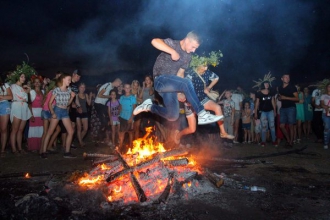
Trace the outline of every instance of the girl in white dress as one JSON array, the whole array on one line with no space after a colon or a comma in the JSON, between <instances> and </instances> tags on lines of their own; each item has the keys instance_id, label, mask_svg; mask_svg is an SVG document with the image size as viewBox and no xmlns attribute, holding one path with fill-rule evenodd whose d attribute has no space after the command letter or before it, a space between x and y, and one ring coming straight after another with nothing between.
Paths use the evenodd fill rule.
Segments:
<instances>
[{"instance_id":1,"label":"girl in white dress","mask_svg":"<svg viewBox=\"0 0 330 220\"><path fill-rule=\"evenodd\" d=\"M11 89L13 97L12 102L11 108L10 119L12 124L12 128L10 136L10 140L13 153L15 154L22 153L26 153L22 148L22 141L23 131L27 121L32 115L27 103L28 99L28 94L30 91L30 87L26 86L22 86L26 78L24 73L20 75L17 75L17 79L16 83L11 85ZM17 148L15 147L17 143Z\"/></svg>"}]
</instances>

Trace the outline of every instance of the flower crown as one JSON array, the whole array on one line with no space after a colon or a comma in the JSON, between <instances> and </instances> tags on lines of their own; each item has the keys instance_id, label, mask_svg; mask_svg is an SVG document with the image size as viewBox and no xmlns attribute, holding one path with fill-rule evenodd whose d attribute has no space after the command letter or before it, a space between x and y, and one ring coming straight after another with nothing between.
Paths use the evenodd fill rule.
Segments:
<instances>
[{"instance_id":1,"label":"flower crown","mask_svg":"<svg viewBox=\"0 0 330 220\"><path fill-rule=\"evenodd\" d=\"M208 57L206 56L204 56L192 55L192 59L190 63L190 67L197 68L195 67L202 66L206 66L211 65L215 67L216 66L220 63L220 58L224 57L223 56L222 52L220 50L218 51L214 51L210 52Z\"/></svg>"},{"instance_id":2,"label":"flower crown","mask_svg":"<svg viewBox=\"0 0 330 220\"><path fill-rule=\"evenodd\" d=\"M259 78L258 81L253 80L253 82L257 83L251 88L259 87L257 88L260 88L261 87L263 83L268 82L271 87L271 82L275 80L277 78L273 77L272 76L270 70L269 73L263 76L265 77L262 79Z\"/></svg>"},{"instance_id":3,"label":"flower crown","mask_svg":"<svg viewBox=\"0 0 330 220\"><path fill-rule=\"evenodd\" d=\"M36 75L36 70L32 67L26 63L24 61L22 65L17 65L16 70L12 72L8 75L7 74L6 82L9 82L11 84L15 84L21 75L24 74L26 78L27 79L31 78L32 75Z\"/></svg>"},{"instance_id":4,"label":"flower crown","mask_svg":"<svg viewBox=\"0 0 330 220\"><path fill-rule=\"evenodd\" d=\"M327 84L328 84L330 83L330 79L326 79L328 78L321 80L323 81L319 81L315 84L311 85L309 85L309 87L316 86L317 88L317 89L321 90L322 94L326 92L326 88Z\"/></svg>"},{"instance_id":5,"label":"flower crown","mask_svg":"<svg viewBox=\"0 0 330 220\"><path fill-rule=\"evenodd\" d=\"M43 77L39 75L32 75L31 78L31 82L34 82L35 79L39 79L40 83L44 82L43 81Z\"/></svg>"}]
</instances>

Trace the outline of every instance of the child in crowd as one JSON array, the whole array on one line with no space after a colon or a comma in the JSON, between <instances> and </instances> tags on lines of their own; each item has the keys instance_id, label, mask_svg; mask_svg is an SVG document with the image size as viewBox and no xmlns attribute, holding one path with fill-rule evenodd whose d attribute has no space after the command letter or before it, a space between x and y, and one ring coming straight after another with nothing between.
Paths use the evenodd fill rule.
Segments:
<instances>
[{"instance_id":1,"label":"child in crowd","mask_svg":"<svg viewBox=\"0 0 330 220\"><path fill-rule=\"evenodd\" d=\"M250 102L245 102L243 111L242 112L242 127L244 131L244 142L242 143L251 143L251 132L250 134L251 126L251 113Z\"/></svg>"},{"instance_id":2,"label":"child in crowd","mask_svg":"<svg viewBox=\"0 0 330 220\"><path fill-rule=\"evenodd\" d=\"M108 103L107 102L108 109L109 123L111 127L111 141L113 141L108 143L110 144L108 144L110 147L115 146L115 138L117 134L119 136L120 123L119 120L119 110L120 104L118 99L117 98L117 94L115 90L111 90L110 93L110 97L111 97Z\"/></svg>"},{"instance_id":3,"label":"child in crowd","mask_svg":"<svg viewBox=\"0 0 330 220\"><path fill-rule=\"evenodd\" d=\"M129 136L129 144L131 144L133 140L133 133L128 131L131 131L133 127L133 111L136 107L137 101L135 96L131 94L131 84L126 83L124 86L124 94L120 97L119 101L120 105L120 118L119 116L120 123L119 142L120 140L119 148L122 152L124 150L123 148L123 144L125 133L128 132Z\"/></svg>"}]
</instances>

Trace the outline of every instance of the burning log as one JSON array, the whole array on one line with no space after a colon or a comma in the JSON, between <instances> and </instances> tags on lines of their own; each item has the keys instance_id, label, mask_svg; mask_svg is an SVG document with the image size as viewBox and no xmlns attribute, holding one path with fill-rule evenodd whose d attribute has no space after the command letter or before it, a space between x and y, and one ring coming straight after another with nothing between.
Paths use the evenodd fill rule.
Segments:
<instances>
[{"instance_id":1,"label":"burning log","mask_svg":"<svg viewBox=\"0 0 330 220\"><path fill-rule=\"evenodd\" d=\"M114 155L105 154L91 153L85 153L87 152L83 153L83 155L84 159L99 158L113 158L113 160L118 158Z\"/></svg>"},{"instance_id":2,"label":"burning log","mask_svg":"<svg viewBox=\"0 0 330 220\"><path fill-rule=\"evenodd\" d=\"M115 157L111 156L112 157L106 157L98 158L92 161L92 166L96 166L100 164L106 163L107 162L111 162L116 160L119 158Z\"/></svg>"},{"instance_id":3,"label":"burning log","mask_svg":"<svg viewBox=\"0 0 330 220\"><path fill-rule=\"evenodd\" d=\"M92 176L104 174L110 174L118 172L122 167L123 166L121 162L117 160L107 164L104 165L111 168L107 169L102 169L102 166L100 165L91 170L90 173Z\"/></svg>"},{"instance_id":4,"label":"burning log","mask_svg":"<svg viewBox=\"0 0 330 220\"><path fill-rule=\"evenodd\" d=\"M157 157L154 158L146 161L145 161L133 167L130 167L123 170L119 172L109 176L106 180L107 182L111 182L131 172L137 171L141 169L145 168L154 164L155 163L160 161L161 160Z\"/></svg>"},{"instance_id":5,"label":"burning log","mask_svg":"<svg viewBox=\"0 0 330 220\"><path fill-rule=\"evenodd\" d=\"M159 204L162 203L166 203L168 197L170 193L172 185L173 185L173 180L172 182L174 174L172 171L170 174L169 172L169 176L168 180L167 185L162 193L157 200L158 205Z\"/></svg>"},{"instance_id":6,"label":"burning log","mask_svg":"<svg viewBox=\"0 0 330 220\"><path fill-rule=\"evenodd\" d=\"M147 199L147 198L143 190L135 176L134 176L132 172L130 173L129 174L130 180L135 191L137 195L139 201L141 202L145 202ZM129 169L130 167L118 151L117 152L118 158L126 169Z\"/></svg>"},{"instance_id":7,"label":"burning log","mask_svg":"<svg viewBox=\"0 0 330 220\"><path fill-rule=\"evenodd\" d=\"M163 162L167 165L174 166L184 166L188 165L189 161L187 158L182 158L180 159L170 160L166 160Z\"/></svg>"},{"instance_id":8,"label":"burning log","mask_svg":"<svg viewBox=\"0 0 330 220\"><path fill-rule=\"evenodd\" d=\"M205 175L210 181L211 182L218 188L224 184L224 180L221 178L212 173L207 169L205 169L204 172Z\"/></svg>"},{"instance_id":9,"label":"burning log","mask_svg":"<svg viewBox=\"0 0 330 220\"><path fill-rule=\"evenodd\" d=\"M191 173L184 181L180 181L179 183L181 186L185 184L190 182L197 176L198 172L191 172Z\"/></svg>"},{"instance_id":10,"label":"burning log","mask_svg":"<svg viewBox=\"0 0 330 220\"><path fill-rule=\"evenodd\" d=\"M176 149L174 149L169 151L163 152L158 154L157 156L161 159L174 156L183 156L188 154L189 153L186 149L180 148Z\"/></svg>"}]
</instances>

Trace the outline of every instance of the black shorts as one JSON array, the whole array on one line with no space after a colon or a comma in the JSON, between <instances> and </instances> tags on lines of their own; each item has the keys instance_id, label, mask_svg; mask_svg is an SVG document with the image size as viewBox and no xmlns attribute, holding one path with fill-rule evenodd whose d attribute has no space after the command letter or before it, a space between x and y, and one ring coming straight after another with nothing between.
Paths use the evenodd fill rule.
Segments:
<instances>
[{"instance_id":1,"label":"black shorts","mask_svg":"<svg viewBox=\"0 0 330 220\"><path fill-rule=\"evenodd\" d=\"M77 116L77 112L75 108L71 108L69 112L69 116L72 123L73 121L75 124Z\"/></svg>"},{"instance_id":2,"label":"black shorts","mask_svg":"<svg viewBox=\"0 0 330 220\"><path fill-rule=\"evenodd\" d=\"M87 112L81 113L77 112L76 114L76 118L83 119L89 118L88 117L88 113Z\"/></svg>"}]
</instances>

